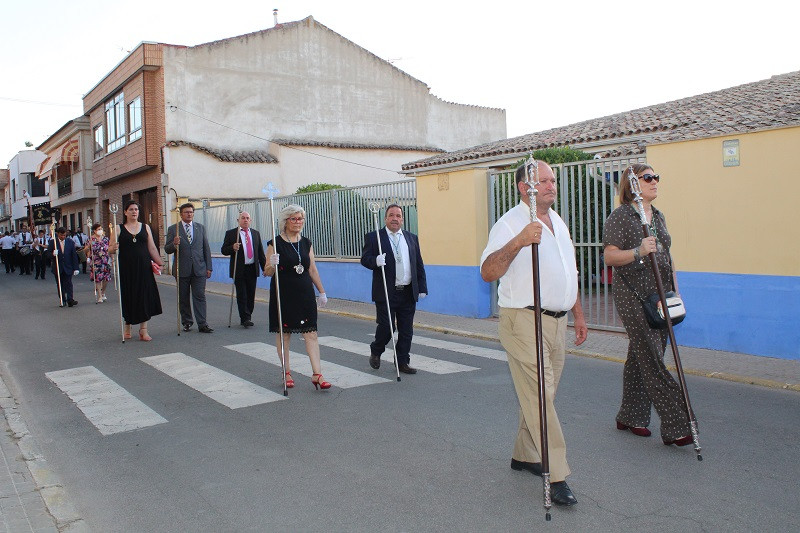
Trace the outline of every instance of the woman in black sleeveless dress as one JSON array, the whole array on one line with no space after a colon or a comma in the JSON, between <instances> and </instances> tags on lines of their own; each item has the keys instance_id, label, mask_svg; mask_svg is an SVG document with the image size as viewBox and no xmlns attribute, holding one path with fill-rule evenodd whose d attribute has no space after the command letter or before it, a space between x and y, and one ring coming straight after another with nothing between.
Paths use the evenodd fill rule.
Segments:
<instances>
[{"instance_id":1,"label":"woman in black sleeveless dress","mask_svg":"<svg viewBox=\"0 0 800 533\"><path fill-rule=\"evenodd\" d=\"M267 255L269 262L265 270L272 278L270 286L269 314L270 332L276 333L276 345L280 353L280 339L276 287L275 269L277 265L281 297L281 315L283 326L284 361L286 374L286 387L290 388L294 386L289 364L289 346L292 333L299 333L303 335L313 374L312 382L316 388L328 389L332 385L323 379L321 372L320 353L317 335L317 302L322 308L328 301L316 266L311 240L300 236L305 220L305 210L299 205L290 204L279 212L278 225L282 232L276 237L277 245L270 240L268 244ZM314 286L320 292L319 297L315 299Z\"/></svg>"},{"instance_id":2,"label":"woman in black sleeveless dress","mask_svg":"<svg viewBox=\"0 0 800 533\"><path fill-rule=\"evenodd\" d=\"M147 341L152 340L147 331L147 322L152 317L162 313L160 299L151 262L156 263L159 267L164 266L148 225L138 222L139 204L129 200L125 205L124 213L125 221L123 225L119 226L118 243L109 247L109 252L113 253L118 246L120 289L123 317L125 321L125 338L130 338L130 324L140 324L139 333L140 340Z\"/></svg>"}]
</instances>

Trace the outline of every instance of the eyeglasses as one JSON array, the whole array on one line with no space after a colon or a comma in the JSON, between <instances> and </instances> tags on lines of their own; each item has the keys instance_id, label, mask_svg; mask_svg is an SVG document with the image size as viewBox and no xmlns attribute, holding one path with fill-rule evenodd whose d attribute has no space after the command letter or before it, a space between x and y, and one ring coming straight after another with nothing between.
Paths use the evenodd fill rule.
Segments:
<instances>
[{"instance_id":1,"label":"eyeglasses","mask_svg":"<svg viewBox=\"0 0 800 533\"><path fill-rule=\"evenodd\" d=\"M292 222L301 222L305 220L304 217L291 217L287 219Z\"/></svg>"},{"instance_id":2,"label":"eyeglasses","mask_svg":"<svg viewBox=\"0 0 800 533\"><path fill-rule=\"evenodd\" d=\"M639 176L639 179L643 179L645 182L649 183L655 180L657 184L660 180L660 176L657 174L645 174L641 176Z\"/></svg>"}]
</instances>

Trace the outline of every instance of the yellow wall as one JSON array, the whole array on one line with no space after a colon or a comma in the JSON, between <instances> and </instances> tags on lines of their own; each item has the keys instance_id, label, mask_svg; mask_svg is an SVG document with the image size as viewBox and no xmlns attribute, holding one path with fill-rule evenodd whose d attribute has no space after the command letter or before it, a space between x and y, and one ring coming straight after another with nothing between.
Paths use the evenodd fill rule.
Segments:
<instances>
[{"instance_id":1,"label":"yellow wall","mask_svg":"<svg viewBox=\"0 0 800 533\"><path fill-rule=\"evenodd\" d=\"M486 168L477 168L440 174L417 176L417 193L419 240L425 263L439 265L477 266L488 236L487 221L488 217L487 174Z\"/></svg>"},{"instance_id":2,"label":"yellow wall","mask_svg":"<svg viewBox=\"0 0 800 533\"><path fill-rule=\"evenodd\" d=\"M673 241L673 253L678 269L685 271L795 276L800 275L800 241L797 222L800 209L800 171L795 163L800 146L800 128L787 128L778 130L651 146L647 147L647 160L662 177L655 205L664 212ZM740 167L723 167L723 140L739 139Z\"/></svg>"}]
</instances>

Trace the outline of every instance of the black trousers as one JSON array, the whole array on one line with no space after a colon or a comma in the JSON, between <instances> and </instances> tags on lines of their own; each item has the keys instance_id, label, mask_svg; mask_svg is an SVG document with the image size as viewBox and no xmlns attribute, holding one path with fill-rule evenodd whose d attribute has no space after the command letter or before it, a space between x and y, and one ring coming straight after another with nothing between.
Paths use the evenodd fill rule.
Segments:
<instances>
[{"instance_id":1,"label":"black trousers","mask_svg":"<svg viewBox=\"0 0 800 533\"><path fill-rule=\"evenodd\" d=\"M6 273L14 272L13 253L13 249L2 249L0 252L2 255L2 260L5 266Z\"/></svg>"},{"instance_id":2,"label":"black trousers","mask_svg":"<svg viewBox=\"0 0 800 533\"><path fill-rule=\"evenodd\" d=\"M61 293L64 305L69 301L73 300L73 286L72 279L73 275L72 272L66 273L62 271L60 277ZM59 281L58 275L54 274L55 281L57 288Z\"/></svg>"},{"instance_id":3,"label":"black trousers","mask_svg":"<svg viewBox=\"0 0 800 533\"><path fill-rule=\"evenodd\" d=\"M413 334L413 322L416 306L411 285L400 291L393 288L388 288L392 319L398 332L398 338L396 346L398 364L410 364L410 350ZM387 345L392 341L391 333L385 299L376 302L376 318L377 326L374 340L370 345L371 354L379 356L384 352Z\"/></svg>"},{"instance_id":4,"label":"black trousers","mask_svg":"<svg viewBox=\"0 0 800 533\"><path fill-rule=\"evenodd\" d=\"M35 274L37 278L41 277L41 279L45 279L46 265L46 258L42 253L38 253L34 255Z\"/></svg>"},{"instance_id":5,"label":"black trousers","mask_svg":"<svg viewBox=\"0 0 800 533\"><path fill-rule=\"evenodd\" d=\"M17 259L17 263L20 269L20 275L26 274L30 276L33 266L33 259L32 254L22 255L17 249L16 253Z\"/></svg>"},{"instance_id":6,"label":"black trousers","mask_svg":"<svg viewBox=\"0 0 800 533\"><path fill-rule=\"evenodd\" d=\"M241 274L235 278L234 283L236 289L237 307L241 323L250 320L254 309L256 287L258 276L258 269L255 262L250 265L243 265Z\"/></svg>"}]
</instances>

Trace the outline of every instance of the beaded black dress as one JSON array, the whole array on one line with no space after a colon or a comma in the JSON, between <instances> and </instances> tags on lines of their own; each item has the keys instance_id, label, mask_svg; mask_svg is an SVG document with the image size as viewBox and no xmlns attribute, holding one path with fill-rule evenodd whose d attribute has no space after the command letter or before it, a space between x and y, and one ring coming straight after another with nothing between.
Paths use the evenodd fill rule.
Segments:
<instances>
[{"instance_id":1,"label":"beaded black dress","mask_svg":"<svg viewBox=\"0 0 800 533\"><path fill-rule=\"evenodd\" d=\"M303 333L317 331L317 310L315 294L313 284L309 274L311 241L303 236L297 243L288 242L278 235L276 239L275 253L280 254L280 261L277 265L281 297L281 313L284 333ZM270 284L269 319L269 332L279 332L279 325L277 308L276 281L274 274ZM266 245L272 245L271 239ZM302 264L302 269L296 268Z\"/></svg>"}]
</instances>

